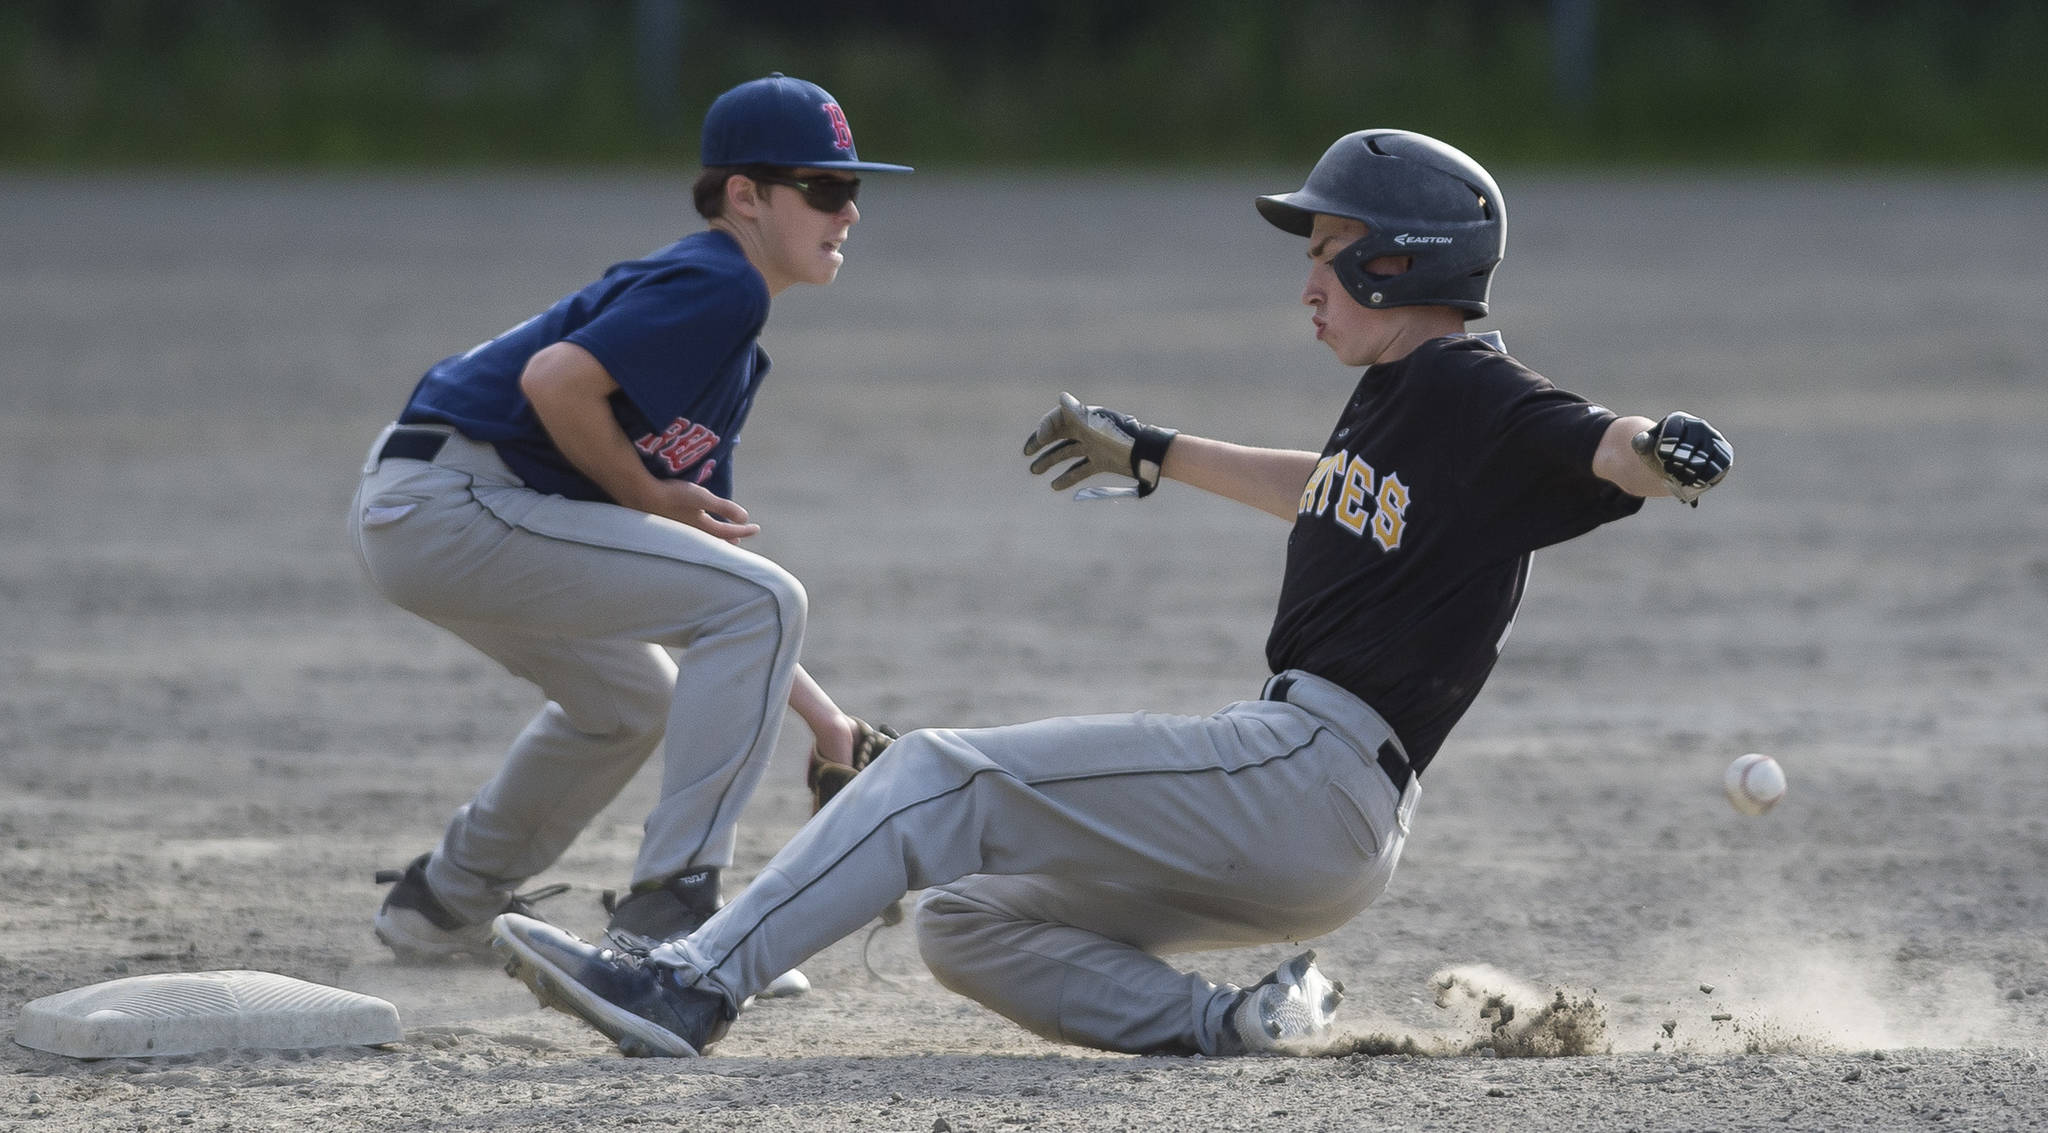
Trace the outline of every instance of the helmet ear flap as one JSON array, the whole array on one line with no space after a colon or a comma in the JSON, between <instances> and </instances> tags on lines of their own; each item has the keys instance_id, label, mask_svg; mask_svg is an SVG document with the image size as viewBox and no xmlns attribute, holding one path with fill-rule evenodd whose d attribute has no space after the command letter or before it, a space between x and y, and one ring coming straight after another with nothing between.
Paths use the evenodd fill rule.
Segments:
<instances>
[{"instance_id":1,"label":"helmet ear flap","mask_svg":"<svg viewBox=\"0 0 2048 1133\"><path fill-rule=\"evenodd\" d=\"M1332 256L1331 265L1340 283L1351 296L1364 307L1377 308L1391 305L1387 284L1401 276L1378 275L1367 270L1367 265L1374 260L1394 253L1392 246L1371 231Z\"/></svg>"},{"instance_id":2,"label":"helmet ear flap","mask_svg":"<svg viewBox=\"0 0 2048 1133\"><path fill-rule=\"evenodd\" d=\"M1341 285L1360 305L1374 309L1419 305L1449 306L1464 311L1468 319L1486 316L1491 274L1496 262L1490 259L1467 272L1441 261L1448 257L1430 252L1431 245L1414 243L1417 238L1406 231L1389 235L1374 229L1334 255L1330 262ZM1381 257L1398 257L1408 260L1408 269L1391 275L1370 272L1368 265Z\"/></svg>"}]
</instances>

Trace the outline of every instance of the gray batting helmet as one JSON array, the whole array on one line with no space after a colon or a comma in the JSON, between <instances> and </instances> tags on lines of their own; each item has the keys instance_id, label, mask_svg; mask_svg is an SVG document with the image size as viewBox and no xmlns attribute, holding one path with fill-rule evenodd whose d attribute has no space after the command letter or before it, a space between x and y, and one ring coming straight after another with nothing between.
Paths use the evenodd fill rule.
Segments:
<instances>
[{"instance_id":1,"label":"gray batting helmet","mask_svg":"<svg viewBox=\"0 0 2048 1133\"><path fill-rule=\"evenodd\" d=\"M1376 128L1346 135L1328 149L1297 192L1258 197L1257 209L1272 224L1295 235L1308 236L1316 213L1355 219L1367 224L1369 234L1339 252L1332 263L1340 282L1359 303L1372 308L1439 304L1463 310L1467 319L1486 316L1492 271L1504 256L1506 232L1504 203L1495 181L1476 161L1452 146L1415 132ZM1411 256L1411 269L1393 277L1367 273L1366 263L1380 256Z\"/></svg>"}]
</instances>

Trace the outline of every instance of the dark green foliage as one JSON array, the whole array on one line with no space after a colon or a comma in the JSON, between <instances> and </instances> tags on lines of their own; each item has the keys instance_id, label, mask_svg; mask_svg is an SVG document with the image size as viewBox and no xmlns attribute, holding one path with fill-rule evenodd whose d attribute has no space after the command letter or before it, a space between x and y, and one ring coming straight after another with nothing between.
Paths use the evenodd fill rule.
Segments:
<instances>
[{"instance_id":1,"label":"dark green foliage","mask_svg":"<svg viewBox=\"0 0 2048 1133\"><path fill-rule=\"evenodd\" d=\"M1590 97L1580 104L1559 97L1548 0L1300 1L1285 6L1202 0L798 3L793 0L683 0L683 39L676 47L686 124L723 88L776 68L821 82L846 102L865 150L932 168L990 164L1295 165L1349 129L1393 125L1439 134L1499 163L2038 165L2048 161L2042 58L2048 50L2048 4L2019 0L1598 0ZM693 165L694 137L650 123L635 84L635 2L553 0L19 0L0 9L0 161L12 165L593 163Z\"/></svg>"}]
</instances>

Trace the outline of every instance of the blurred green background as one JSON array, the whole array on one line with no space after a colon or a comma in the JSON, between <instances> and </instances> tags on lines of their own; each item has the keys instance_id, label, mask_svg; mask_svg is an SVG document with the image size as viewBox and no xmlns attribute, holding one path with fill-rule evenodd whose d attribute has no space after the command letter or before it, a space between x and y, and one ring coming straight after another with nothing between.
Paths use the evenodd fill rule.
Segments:
<instances>
[{"instance_id":1,"label":"blurred green background","mask_svg":"<svg viewBox=\"0 0 2048 1133\"><path fill-rule=\"evenodd\" d=\"M936 167L1045 165L1178 168L1301 162L1341 132L1391 124L1448 137L1491 160L1575 166L2038 167L2048 163L2048 4L2038 0L1470 0L1256 3L1215 0L883 0L828 4L770 0L13 0L0 7L0 164L16 168L694 165L696 126L712 96L734 83L777 69L822 83L847 107L865 157Z\"/></svg>"}]
</instances>

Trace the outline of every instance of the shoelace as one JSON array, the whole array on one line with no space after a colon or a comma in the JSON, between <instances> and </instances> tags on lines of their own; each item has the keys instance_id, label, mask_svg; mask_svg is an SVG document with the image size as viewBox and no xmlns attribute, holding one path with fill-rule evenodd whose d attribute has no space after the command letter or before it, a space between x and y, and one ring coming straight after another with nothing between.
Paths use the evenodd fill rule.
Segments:
<instances>
[{"instance_id":1,"label":"shoelace","mask_svg":"<svg viewBox=\"0 0 2048 1133\"><path fill-rule=\"evenodd\" d=\"M608 930L603 940L601 958L608 962L613 962L637 971L651 971L658 982L669 983L672 987L677 977L677 968L652 959L651 952L663 942L619 930Z\"/></svg>"},{"instance_id":2,"label":"shoelace","mask_svg":"<svg viewBox=\"0 0 2048 1133\"><path fill-rule=\"evenodd\" d=\"M629 955L643 957L662 942L639 933L623 929L607 928L603 942L616 951ZM600 903L608 916L614 915L621 901L615 890L606 889L600 893Z\"/></svg>"},{"instance_id":3,"label":"shoelace","mask_svg":"<svg viewBox=\"0 0 2048 1133\"><path fill-rule=\"evenodd\" d=\"M635 941L617 940L615 934L608 932L606 939L609 946L607 950L615 954L622 960L628 961L637 966L645 966L650 964L652 947L643 945Z\"/></svg>"},{"instance_id":4,"label":"shoelace","mask_svg":"<svg viewBox=\"0 0 2048 1133\"><path fill-rule=\"evenodd\" d=\"M652 950L665 942L626 929L608 929L603 939L605 945L612 951L641 962L648 960Z\"/></svg>"},{"instance_id":5,"label":"shoelace","mask_svg":"<svg viewBox=\"0 0 2048 1133\"><path fill-rule=\"evenodd\" d=\"M536 903L568 892L572 886L566 883L553 883L524 892L512 894L507 910L524 914L530 911ZM374 872L373 883L383 885L396 884L404 879L407 869L384 868Z\"/></svg>"},{"instance_id":6,"label":"shoelace","mask_svg":"<svg viewBox=\"0 0 2048 1133\"><path fill-rule=\"evenodd\" d=\"M568 892L572 886L566 883L553 883L521 893L514 893L510 899L510 906L512 911L524 913L530 911L536 903Z\"/></svg>"}]
</instances>

